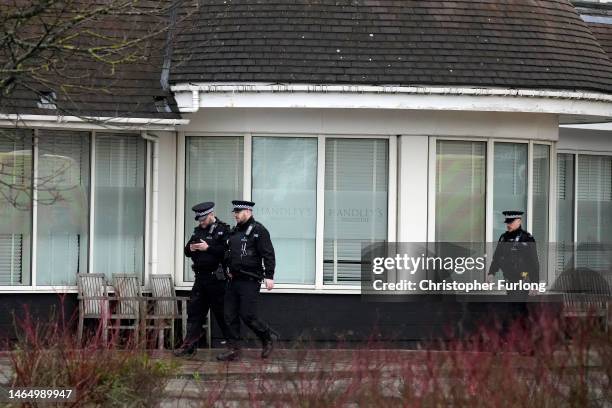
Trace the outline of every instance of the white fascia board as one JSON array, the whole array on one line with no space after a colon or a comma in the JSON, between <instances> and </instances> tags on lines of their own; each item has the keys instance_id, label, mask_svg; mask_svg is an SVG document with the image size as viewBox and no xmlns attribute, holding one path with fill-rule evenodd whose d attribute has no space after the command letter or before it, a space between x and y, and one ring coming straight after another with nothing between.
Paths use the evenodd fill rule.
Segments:
<instances>
[{"instance_id":1,"label":"white fascia board","mask_svg":"<svg viewBox=\"0 0 612 408\"><path fill-rule=\"evenodd\" d=\"M149 130L176 130L176 126L186 125L189 123L189 119L173 119L139 118L103 117L88 117L45 115L0 114L0 126L23 127L65 128L105 130L124 130L128 129Z\"/></svg>"},{"instance_id":2,"label":"white fascia board","mask_svg":"<svg viewBox=\"0 0 612 408\"><path fill-rule=\"evenodd\" d=\"M560 127L565 128L570 128L590 130L608 131L612 131L612 122L605 122L603 123L580 124L577 124L560 125Z\"/></svg>"},{"instance_id":3,"label":"white fascia board","mask_svg":"<svg viewBox=\"0 0 612 408\"><path fill-rule=\"evenodd\" d=\"M171 87L181 112L194 112L201 108L328 108L440 110L544 113L612 117L612 95L596 93L521 89L504 89L445 87L420 87L341 85L275 84L263 84L194 83L190 84L178 84Z\"/></svg>"}]
</instances>

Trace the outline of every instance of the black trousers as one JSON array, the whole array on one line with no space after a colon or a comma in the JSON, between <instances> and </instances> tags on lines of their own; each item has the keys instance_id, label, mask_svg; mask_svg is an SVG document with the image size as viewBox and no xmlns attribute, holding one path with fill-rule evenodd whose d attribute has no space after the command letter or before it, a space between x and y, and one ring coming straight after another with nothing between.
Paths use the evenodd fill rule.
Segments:
<instances>
[{"instance_id":1,"label":"black trousers","mask_svg":"<svg viewBox=\"0 0 612 408\"><path fill-rule=\"evenodd\" d=\"M511 325L518 321L524 323L529 317L529 311L527 303L529 296L529 291L521 290L514 290L510 291L507 291L507 313L503 322L502 329L502 335L508 335Z\"/></svg>"},{"instance_id":2,"label":"black trousers","mask_svg":"<svg viewBox=\"0 0 612 408\"><path fill-rule=\"evenodd\" d=\"M204 323L209 310L211 309L220 328L225 339L228 339L230 333L224 319L224 299L226 282L217 279L209 273L196 273L195 280L188 304L187 311L188 315L187 324L187 332L185 340L185 345L189 347L196 347L203 333L202 326Z\"/></svg>"},{"instance_id":3,"label":"black trousers","mask_svg":"<svg viewBox=\"0 0 612 408\"><path fill-rule=\"evenodd\" d=\"M259 281L252 279L245 278L237 279L235 278L228 281L225 297L225 320L229 330L228 344L230 348L240 349L240 320L255 333L262 342L270 339L270 329L266 324L258 319L257 314L257 304L261 285Z\"/></svg>"}]
</instances>

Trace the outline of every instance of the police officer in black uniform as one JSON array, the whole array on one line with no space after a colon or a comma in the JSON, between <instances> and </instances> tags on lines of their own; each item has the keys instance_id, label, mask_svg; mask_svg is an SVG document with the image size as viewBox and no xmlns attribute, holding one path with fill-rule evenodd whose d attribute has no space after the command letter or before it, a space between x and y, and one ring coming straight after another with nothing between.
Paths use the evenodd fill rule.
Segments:
<instances>
[{"instance_id":1,"label":"police officer in black uniform","mask_svg":"<svg viewBox=\"0 0 612 408\"><path fill-rule=\"evenodd\" d=\"M270 355L274 347L274 342L279 336L257 317L257 303L262 279L268 291L274 287L275 252L267 229L253 218L252 210L255 203L249 201L235 200L231 202L234 207L233 211L237 224L230 233L228 241L229 253L229 280L225 297L225 319L230 333L228 341L229 350L217 356L217 360L226 361L237 360L240 356L240 319L254 332L262 343L261 357L266 358Z\"/></svg>"},{"instance_id":2,"label":"police officer in black uniform","mask_svg":"<svg viewBox=\"0 0 612 408\"><path fill-rule=\"evenodd\" d=\"M488 281L493 283L495 273L501 268L504 278L507 282L516 283L520 281L539 283L539 264L534 237L528 232L522 229L522 221L523 211L503 211L507 231L500 236L488 274ZM528 311L526 303L529 290L507 290L508 299L512 302L510 318L512 321L516 318L527 317ZM506 323L503 331L507 329Z\"/></svg>"},{"instance_id":3,"label":"police officer in black uniform","mask_svg":"<svg viewBox=\"0 0 612 408\"><path fill-rule=\"evenodd\" d=\"M210 308L213 313L225 339L227 340L229 333L224 317L225 276L222 264L226 250L226 242L230 227L215 217L214 202L205 202L195 205L192 209L195 213L195 219L200 223L194 230L193 234L184 249L185 256L191 258L193 262L192 268L195 274L195 279L188 304L188 311L187 332L185 340L181 348L176 352L176 356L193 356L196 352L198 343L202 335L202 327Z\"/></svg>"}]
</instances>

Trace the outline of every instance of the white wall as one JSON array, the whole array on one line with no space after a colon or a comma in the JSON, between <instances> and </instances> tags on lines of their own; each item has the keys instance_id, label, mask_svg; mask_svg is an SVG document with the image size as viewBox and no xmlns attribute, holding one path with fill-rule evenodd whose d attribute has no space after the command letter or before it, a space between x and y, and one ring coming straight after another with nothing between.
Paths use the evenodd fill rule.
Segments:
<instances>
[{"instance_id":1,"label":"white wall","mask_svg":"<svg viewBox=\"0 0 612 408\"><path fill-rule=\"evenodd\" d=\"M335 134L436 135L474 137L489 137L519 139L557 140L558 122L556 115L542 114L439 111L349 109L279 109L209 108L184 117L192 121L179 129L186 132L235 132Z\"/></svg>"},{"instance_id":2,"label":"white wall","mask_svg":"<svg viewBox=\"0 0 612 408\"><path fill-rule=\"evenodd\" d=\"M398 213L397 238L398 242L427 242L428 222L427 216L428 206L428 170L429 142L427 136L399 136L398 141Z\"/></svg>"},{"instance_id":3,"label":"white wall","mask_svg":"<svg viewBox=\"0 0 612 408\"><path fill-rule=\"evenodd\" d=\"M589 130L569 128L560 128L559 133L559 141L557 145L557 150L566 150L592 152L612 152L612 131L607 131Z\"/></svg>"}]
</instances>

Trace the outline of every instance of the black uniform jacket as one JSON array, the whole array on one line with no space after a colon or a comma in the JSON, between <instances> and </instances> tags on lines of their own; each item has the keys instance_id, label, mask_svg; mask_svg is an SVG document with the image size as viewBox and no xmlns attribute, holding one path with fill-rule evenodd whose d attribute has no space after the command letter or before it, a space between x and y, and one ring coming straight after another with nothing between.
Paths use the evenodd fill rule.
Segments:
<instances>
[{"instance_id":1,"label":"black uniform jacket","mask_svg":"<svg viewBox=\"0 0 612 408\"><path fill-rule=\"evenodd\" d=\"M194 264L194 272L214 272L223 261L226 249L226 243L230 227L226 224L216 219L214 223L204 229L199 226L195 228L192 236L185 247L184 252L186 256L191 258ZM193 243L199 243L204 240L209 246L206 251L191 251L188 246Z\"/></svg>"},{"instance_id":2,"label":"black uniform jacket","mask_svg":"<svg viewBox=\"0 0 612 408\"><path fill-rule=\"evenodd\" d=\"M228 242L229 250L229 271L234 275L242 274L254 277L260 279L264 278L273 279L275 267L275 254L269 233L266 228L251 217L248 221L233 228L230 233Z\"/></svg>"},{"instance_id":3,"label":"black uniform jacket","mask_svg":"<svg viewBox=\"0 0 612 408\"><path fill-rule=\"evenodd\" d=\"M493 274L501 268L505 279L511 282L517 282L521 280L529 282L539 282L539 265L535 239L531 234L519 227L516 231L506 232L500 236L488 274Z\"/></svg>"}]
</instances>

